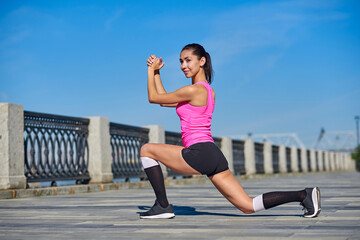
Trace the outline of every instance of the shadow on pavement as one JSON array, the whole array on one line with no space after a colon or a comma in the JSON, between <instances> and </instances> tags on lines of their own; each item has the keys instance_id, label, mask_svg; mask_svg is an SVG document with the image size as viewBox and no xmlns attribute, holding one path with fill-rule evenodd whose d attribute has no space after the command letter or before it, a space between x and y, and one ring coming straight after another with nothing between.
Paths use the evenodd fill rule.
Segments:
<instances>
[{"instance_id":1,"label":"shadow on pavement","mask_svg":"<svg viewBox=\"0 0 360 240\"><path fill-rule=\"evenodd\" d=\"M177 206L173 206L173 208L176 216L184 216L195 215L193 216L200 215L209 215L216 216L237 217L273 217L288 216L301 217L304 215L292 214L280 214L282 215L270 214L266 215L252 214L247 215L245 214L234 214L220 213L201 211L197 211L196 208L187 206ZM151 206L138 206L139 210L146 211L150 210ZM139 214L142 212L136 212Z\"/></svg>"}]
</instances>

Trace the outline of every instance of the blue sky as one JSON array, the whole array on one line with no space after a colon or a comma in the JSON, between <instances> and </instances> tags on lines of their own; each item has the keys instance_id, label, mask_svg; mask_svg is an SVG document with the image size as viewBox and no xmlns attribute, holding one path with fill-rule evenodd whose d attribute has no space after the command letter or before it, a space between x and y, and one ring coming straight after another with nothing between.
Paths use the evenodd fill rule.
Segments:
<instances>
[{"instance_id":1,"label":"blue sky","mask_svg":"<svg viewBox=\"0 0 360 240\"><path fill-rule=\"evenodd\" d=\"M148 104L147 97L146 59L151 53L163 57L166 64L161 73L164 86L169 92L192 82L180 72L179 57L180 51L186 44L195 42L203 45L212 57L215 78L212 85L216 93L216 104L213 120L213 136L235 136L250 133L258 134L295 132L308 147L314 143L322 126L326 131L355 130L354 115L360 115L360 3L356 1L153 1L12 1L0 0L0 102L8 102L23 105L25 110L80 117L93 116L104 116L113 122L138 126L154 124L162 125L169 131L180 131L179 120L174 109Z\"/></svg>"}]
</instances>

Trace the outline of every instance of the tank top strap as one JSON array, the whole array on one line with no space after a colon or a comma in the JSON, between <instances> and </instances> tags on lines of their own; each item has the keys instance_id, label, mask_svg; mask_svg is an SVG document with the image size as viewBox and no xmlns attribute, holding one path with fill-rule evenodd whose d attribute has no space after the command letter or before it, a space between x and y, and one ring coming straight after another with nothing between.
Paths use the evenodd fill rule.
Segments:
<instances>
[{"instance_id":1,"label":"tank top strap","mask_svg":"<svg viewBox=\"0 0 360 240\"><path fill-rule=\"evenodd\" d=\"M208 93L207 104L207 109L210 106L214 105L214 101L212 95L212 89L208 83L204 82L200 82L196 83L193 85L197 84L201 84L206 87Z\"/></svg>"}]
</instances>

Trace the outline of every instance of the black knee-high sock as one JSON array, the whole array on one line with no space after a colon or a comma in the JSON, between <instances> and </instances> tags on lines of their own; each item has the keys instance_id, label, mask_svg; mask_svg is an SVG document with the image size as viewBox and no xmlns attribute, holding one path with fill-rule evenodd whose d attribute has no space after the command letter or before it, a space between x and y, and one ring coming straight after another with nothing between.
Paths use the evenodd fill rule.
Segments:
<instances>
[{"instance_id":1,"label":"black knee-high sock","mask_svg":"<svg viewBox=\"0 0 360 240\"><path fill-rule=\"evenodd\" d=\"M265 209L273 208L274 207L283 204L291 202L301 202L305 199L307 194L305 190L300 190L302 191L296 191L276 192L271 192L263 194L263 204Z\"/></svg>"},{"instance_id":2,"label":"black knee-high sock","mask_svg":"<svg viewBox=\"0 0 360 240\"><path fill-rule=\"evenodd\" d=\"M165 187L163 174L160 165L156 165L149 168L144 169L147 176L152 186L156 196L156 198L160 205L164 208L168 206L169 204L167 199Z\"/></svg>"}]
</instances>

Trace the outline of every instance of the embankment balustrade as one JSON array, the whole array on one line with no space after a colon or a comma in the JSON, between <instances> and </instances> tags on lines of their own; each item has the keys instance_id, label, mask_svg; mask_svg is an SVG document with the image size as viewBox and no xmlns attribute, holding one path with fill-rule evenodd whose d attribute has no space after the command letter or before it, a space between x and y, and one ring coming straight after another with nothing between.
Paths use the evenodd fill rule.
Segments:
<instances>
[{"instance_id":1,"label":"embankment balustrade","mask_svg":"<svg viewBox=\"0 0 360 240\"><path fill-rule=\"evenodd\" d=\"M79 118L23 111L22 106L14 104L0 103L0 148L1 152L0 189L17 188L24 188L28 182L75 180L79 183L96 182L112 182L114 178L137 178L144 179L145 175L140 160L140 150L142 145L149 142L165 143L182 146L181 133L165 131L163 127L155 125L144 127L137 127L109 122L106 118L97 117ZM263 173L267 174L293 172L307 172L345 170L354 170L354 162L348 154L309 149L299 149L295 147L277 146L270 143L254 143L251 139L243 140L214 137L215 144L221 149L228 160L230 170L236 175ZM183 176L163 166L164 176L169 177Z\"/></svg>"}]
</instances>

